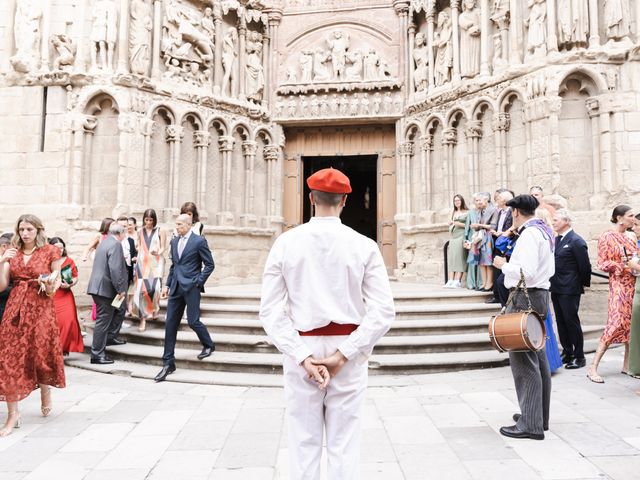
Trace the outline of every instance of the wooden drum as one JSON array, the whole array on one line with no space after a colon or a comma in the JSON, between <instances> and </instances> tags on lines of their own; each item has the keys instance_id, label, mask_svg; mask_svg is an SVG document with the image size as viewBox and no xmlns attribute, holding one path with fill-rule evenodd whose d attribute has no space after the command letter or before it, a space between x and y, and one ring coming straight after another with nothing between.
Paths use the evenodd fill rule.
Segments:
<instances>
[{"instance_id":1,"label":"wooden drum","mask_svg":"<svg viewBox=\"0 0 640 480\"><path fill-rule=\"evenodd\" d=\"M537 351L544 347L546 340L546 332L544 322L536 312L531 311L529 312L517 312L495 315L490 320L488 329L491 343L499 352Z\"/></svg>"}]
</instances>

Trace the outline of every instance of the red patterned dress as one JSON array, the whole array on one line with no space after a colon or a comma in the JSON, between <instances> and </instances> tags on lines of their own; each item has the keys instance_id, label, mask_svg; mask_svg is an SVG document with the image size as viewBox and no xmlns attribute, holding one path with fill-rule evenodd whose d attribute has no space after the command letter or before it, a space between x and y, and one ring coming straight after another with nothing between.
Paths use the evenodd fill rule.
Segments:
<instances>
[{"instance_id":1,"label":"red patterned dress","mask_svg":"<svg viewBox=\"0 0 640 480\"><path fill-rule=\"evenodd\" d=\"M598 254L597 267L609 274L608 319L601 340L608 345L616 343L629 343L632 308L636 279L628 269L624 270L624 262L625 251L629 259L637 250L637 243L627 235L613 231L607 231L600 236L598 243Z\"/></svg>"},{"instance_id":2,"label":"red patterned dress","mask_svg":"<svg viewBox=\"0 0 640 480\"><path fill-rule=\"evenodd\" d=\"M78 321L76 305L74 295L71 288L59 288L54 297L54 302L59 330L60 343L64 353L75 352L83 352L84 348L80 325ZM75 262L67 256L61 266L61 280L68 285L72 283L73 279L78 277L78 271Z\"/></svg>"},{"instance_id":3,"label":"red patterned dress","mask_svg":"<svg viewBox=\"0 0 640 480\"><path fill-rule=\"evenodd\" d=\"M26 264L21 250L10 262L10 276L13 284L0 327L0 400L12 402L25 399L40 383L60 388L65 387L64 365L53 298L39 292L37 278L42 274L51 273L51 263L60 258L60 251L52 245L46 245L35 250Z\"/></svg>"}]
</instances>

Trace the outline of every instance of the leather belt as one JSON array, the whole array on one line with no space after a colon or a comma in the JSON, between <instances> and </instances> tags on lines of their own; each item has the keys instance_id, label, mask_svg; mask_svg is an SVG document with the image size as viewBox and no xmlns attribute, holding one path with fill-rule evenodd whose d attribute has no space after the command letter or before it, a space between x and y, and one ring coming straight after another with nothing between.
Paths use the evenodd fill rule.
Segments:
<instances>
[{"instance_id":1,"label":"leather belt","mask_svg":"<svg viewBox=\"0 0 640 480\"><path fill-rule=\"evenodd\" d=\"M329 336L348 335L357 329L359 325L355 324L340 324L332 322L325 326L308 331L299 331L300 336Z\"/></svg>"}]
</instances>

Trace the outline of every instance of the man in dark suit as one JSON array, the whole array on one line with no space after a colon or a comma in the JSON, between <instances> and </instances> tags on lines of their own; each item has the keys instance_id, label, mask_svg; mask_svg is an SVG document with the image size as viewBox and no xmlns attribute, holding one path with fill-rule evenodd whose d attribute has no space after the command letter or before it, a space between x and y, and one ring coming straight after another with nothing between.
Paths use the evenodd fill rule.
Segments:
<instances>
[{"instance_id":1,"label":"man in dark suit","mask_svg":"<svg viewBox=\"0 0 640 480\"><path fill-rule=\"evenodd\" d=\"M106 345L121 345L127 342L116 338L123 321L125 312L124 301L128 285L127 271L121 242L125 237L125 228L114 222L109 229L109 235L101 241L96 251L87 291L92 296L97 308L97 313L91 350L91 364L112 364L113 360L107 357L105 353ZM119 307L114 307L112 304L116 298L123 301Z\"/></svg>"},{"instance_id":2,"label":"man in dark suit","mask_svg":"<svg viewBox=\"0 0 640 480\"><path fill-rule=\"evenodd\" d=\"M555 274L551 279L551 296L554 308L560 341L563 348L563 353L562 357L567 369L576 369L586 365L583 348L583 335L578 314L581 294L583 294L585 286L590 286L591 270L587 244L571 227L572 220L569 211L560 208L553 217L554 229L558 235L556 239L555 258Z\"/></svg>"},{"instance_id":3,"label":"man in dark suit","mask_svg":"<svg viewBox=\"0 0 640 480\"><path fill-rule=\"evenodd\" d=\"M210 249L205 238L198 235L191 230L191 217L185 214L177 216L176 225L177 236L171 240L171 254L172 262L166 284L162 291L162 298L168 298L165 328L165 336L163 360L163 368L155 378L156 382L164 381L169 374L176 370L174 353L178 328L186 306L188 323L191 329L195 331L204 348L197 357L199 361L211 355L216 348L205 326L200 320L200 303L201 293L208 278L214 270L214 264Z\"/></svg>"}]
</instances>

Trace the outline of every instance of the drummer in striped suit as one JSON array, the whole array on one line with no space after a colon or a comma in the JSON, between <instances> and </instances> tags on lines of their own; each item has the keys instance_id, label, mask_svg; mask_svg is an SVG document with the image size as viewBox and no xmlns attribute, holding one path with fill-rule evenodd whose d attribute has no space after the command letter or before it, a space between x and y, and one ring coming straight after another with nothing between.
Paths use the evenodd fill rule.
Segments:
<instances>
[{"instance_id":1,"label":"drummer in striped suit","mask_svg":"<svg viewBox=\"0 0 640 480\"><path fill-rule=\"evenodd\" d=\"M532 308L544 318L549 308L549 295L550 279L555 273L554 253L555 241L553 231L541 220L535 218L535 211L539 204L538 200L530 195L520 195L507 202L513 213L513 225L519 235L509 262L502 257L495 257L493 265L503 271L505 287L513 291L517 286L523 272ZM551 390L551 377L545 349L534 352L509 352L509 359L521 413L513 416L516 425L501 428L500 433L505 436L515 438L527 438L542 440L549 424L549 409ZM506 313L527 310L528 304L524 290L519 289L514 292L513 300Z\"/></svg>"}]
</instances>

